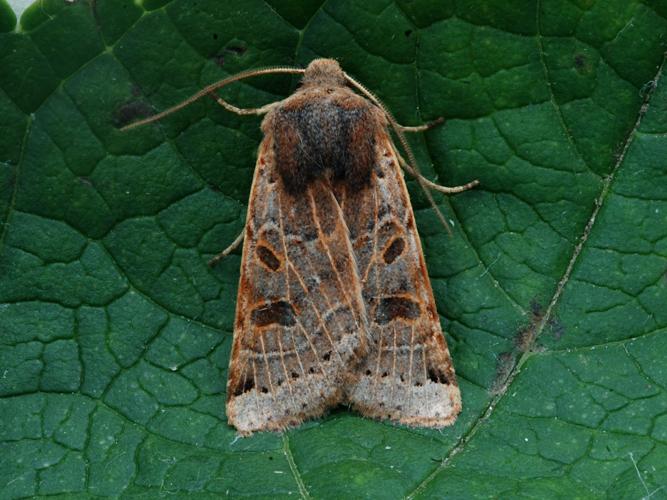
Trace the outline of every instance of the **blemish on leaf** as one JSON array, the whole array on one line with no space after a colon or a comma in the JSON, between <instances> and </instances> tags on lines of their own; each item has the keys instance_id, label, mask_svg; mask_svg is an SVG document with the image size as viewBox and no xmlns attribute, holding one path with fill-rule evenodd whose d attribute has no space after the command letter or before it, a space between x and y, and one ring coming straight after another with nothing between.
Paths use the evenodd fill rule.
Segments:
<instances>
[{"instance_id":1,"label":"blemish on leaf","mask_svg":"<svg viewBox=\"0 0 667 500\"><path fill-rule=\"evenodd\" d=\"M147 117L153 114L153 110L150 105L143 101L139 100L132 100L134 101L129 101L121 105L115 109L112 116L113 124L118 128L120 128L139 119Z\"/></svg>"},{"instance_id":2,"label":"blemish on leaf","mask_svg":"<svg viewBox=\"0 0 667 500\"><path fill-rule=\"evenodd\" d=\"M238 45L232 45L225 47L225 50L232 53L237 54L235 55L240 56L242 55L247 51L247 47L242 46Z\"/></svg>"},{"instance_id":3,"label":"blemish on leaf","mask_svg":"<svg viewBox=\"0 0 667 500\"><path fill-rule=\"evenodd\" d=\"M503 393L505 390L506 384L512 371L516 362L516 356L514 352L504 352L499 355L496 370L496 375L493 384L491 385L490 392L493 395Z\"/></svg>"}]
</instances>

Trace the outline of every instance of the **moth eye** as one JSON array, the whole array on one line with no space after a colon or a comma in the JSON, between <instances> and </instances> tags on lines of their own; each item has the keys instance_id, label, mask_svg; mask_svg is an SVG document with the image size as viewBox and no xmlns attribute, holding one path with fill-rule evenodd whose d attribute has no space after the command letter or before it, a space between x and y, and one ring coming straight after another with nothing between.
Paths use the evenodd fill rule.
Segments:
<instances>
[{"instance_id":1,"label":"moth eye","mask_svg":"<svg viewBox=\"0 0 667 500\"><path fill-rule=\"evenodd\" d=\"M266 246L261 245L257 247L256 252L258 257L263 264L273 271L276 271L280 266L280 261L274 253Z\"/></svg>"},{"instance_id":2,"label":"moth eye","mask_svg":"<svg viewBox=\"0 0 667 500\"><path fill-rule=\"evenodd\" d=\"M399 237L394 240L384 252L383 257L385 263L390 264L400 256L403 252L405 248L405 243L404 239Z\"/></svg>"}]
</instances>

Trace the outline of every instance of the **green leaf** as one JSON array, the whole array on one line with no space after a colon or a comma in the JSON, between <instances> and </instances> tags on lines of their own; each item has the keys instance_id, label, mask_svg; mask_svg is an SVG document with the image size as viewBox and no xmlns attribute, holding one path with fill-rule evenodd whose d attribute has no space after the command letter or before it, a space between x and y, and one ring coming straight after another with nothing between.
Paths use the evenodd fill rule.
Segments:
<instances>
[{"instance_id":1,"label":"green leaf","mask_svg":"<svg viewBox=\"0 0 667 500\"><path fill-rule=\"evenodd\" d=\"M0 496L232 496L337 498L606 497L667 499L667 80L665 64L667 3L657 0L395 1L262 2L253 0L37 1L17 22L5 0L0 0L0 447ZM211 271L205 263L242 230L260 131L258 118L233 116L206 99L154 125L122 133L118 126L175 104L207 84L242 70L267 65L304 65L316 57L331 57L382 98L403 124L418 124L444 115L446 124L412 139L423 172L450 186L479 178L480 188L437 201L456 230L448 237L414 182L411 191L437 303L462 388L464 409L455 426L441 431L413 429L365 420L343 408L282 435L262 432L240 440L225 421L224 400L240 255L235 253ZM286 97L295 87L297 79L276 76L249 80L223 90L224 97L239 106L256 106Z\"/></svg>"}]
</instances>

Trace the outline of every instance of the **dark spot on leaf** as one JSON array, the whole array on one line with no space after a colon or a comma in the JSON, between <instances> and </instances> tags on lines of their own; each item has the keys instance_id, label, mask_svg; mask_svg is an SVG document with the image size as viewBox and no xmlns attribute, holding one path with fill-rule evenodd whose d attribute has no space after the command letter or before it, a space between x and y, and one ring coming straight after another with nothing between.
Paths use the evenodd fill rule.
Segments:
<instances>
[{"instance_id":1,"label":"dark spot on leaf","mask_svg":"<svg viewBox=\"0 0 667 500\"><path fill-rule=\"evenodd\" d=\"M214 40L217 40L218 39L218 35L217 33L213 33L212 36Z\"/></svg>"},{"instance_id":2,"label":"dark spot on leaf","mask_svg":"<svg viewBox=\"0 0 667 500\"><path fill-rule=\"evenodd\" d=\"M112 117L114 125L118 128L122 128L122 127L140 119L147 117L153 114L153 110L151 106L145 102L140 100L134 100L125 103L116 108Z\"/></svg>"},{"instance_id":3,"label":"dark spot on leaf","mask_svg":"<svg viewBox=\"0 0 667 500\"><path fill-rule=\"evenodd\" d=\"M263 264L273 271L276 271L280 266L280 261L272 251L268 247L261 245L259 245L256 250L258 257Z\"/></svg>"},{"instance_id":4,"label":"dark spot on leaf","mask_svg":"<svg viewBox=\"0 0 667 500\"><path fill-rule=\"evenodd\" d=\"M384 252L383 257L385 263L390 264L395 260L402 254L405 248L405 242L403 238L395 238L391 244Z\"/></svg>"},{"instance_id":5,"label":"dark spot on leaf","mask_svg":"<svg viewBox=\"0 0 667 500\"><path fill-rule=\"evenodd\" d=\"M406 30L404 33L404 34L406 37L410 37L412 35L413 31L411 30Z\"/></svg>"},{"instance_id":6,"label":"dark spot on leaf","mask_svg":"<svg viewBox=\"0 0 667 500\"><path fill-rule=\"evenodd\" d=\"M586 57L582 54L578 54L574 56L574 61L575 67L578 71L579 70L583 69L586 63Z\"/></svg>"},{"instance_id":7,"label":"dark spot on leaf","mask_svg":"<svg viewBox=\"0 0 667 500\"><path fill-rule=\"evenodd\" d=\"M278 324L282 326L292 326L296 323L294 310L288 302L284 301L277 301L261 307L254 309L251 314L251 319L254 325L261 327L274 324Z\"/></svg>"},{"instance_id":8,"label":"dark spot on leaf","mask_svg":"<svg viewBox=\"0 0 667 500\"><path fill-rule=\"evenodd\" d=\"M534 320L538 321L542 318L544 313L542 305L534 299L530 301L530 305L531 311Z\"/></svg>"},{"instance_id":9,"label":"dark spot on leaf","mask_svg":"<svg viewBox=\"0 0 667 500\"><path fill-rule=\"evenodd\" d=\"M386 324L398 318L411 320L419 318L420 312L420 307L418 303L410 299L403 297L387 297L380 300L377 306L375 318L375 322L381 325Z\"/></svg>"},{"instance_id":10,"label":"dark spot on leaf","mask_svg":"<svg viewBox=\"0 0 667 500\"><path fill-rule=\"evenodd\" d=\"M229 46L224 48L226 51L231 52L237 55L242 55L246 52L247 48L246 47L238 46Z\"/></svg>"}]
</instances>

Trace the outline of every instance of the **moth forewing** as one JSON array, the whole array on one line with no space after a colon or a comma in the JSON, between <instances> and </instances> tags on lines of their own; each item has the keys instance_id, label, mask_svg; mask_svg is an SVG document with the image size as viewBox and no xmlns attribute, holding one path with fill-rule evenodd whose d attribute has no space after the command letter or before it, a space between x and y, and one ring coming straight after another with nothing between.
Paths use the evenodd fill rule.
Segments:
<instances>
[{"instance_id":1,"label":"moth forewing","mask_svg":"<svg viewBox=\"0 0 667 500\"><path fill-rule=\"evenodd\" d=\"M408 194L394 147L385 131L378 131L376 164L369 191L359 203L373 205L373 210L357 211L358 215L352 220L354 209L350 209L350 218L359 228L372 227L371 238L358 238L355 247L357 254L373 254L362 271L367 312L371 326L369 351L358 369L359 379L349 393L350 402L363 414L375 418L388 419L409 425L440 427L452 424L461 409L461 398L452 363L442 332Z\"/></svg>"},{"instance_id":2,"label":"moth forewing","mask_svg":"<svg viewBox=\"0 0 667 500\"><path fill-rule=\"evenodd\" d=\"M267 132L261 146L248 208L233 344L227 389L227 415L230 423L243 433L259 430L278 430L321 414L328 408L344 400L344 388L351 383L350 379L366 348L365 314L359 279L342 212L328 183L320 178L310 182L299 195L291 195L278 171L274 148L275 134Z\"/></svg>"}]
</instances>

